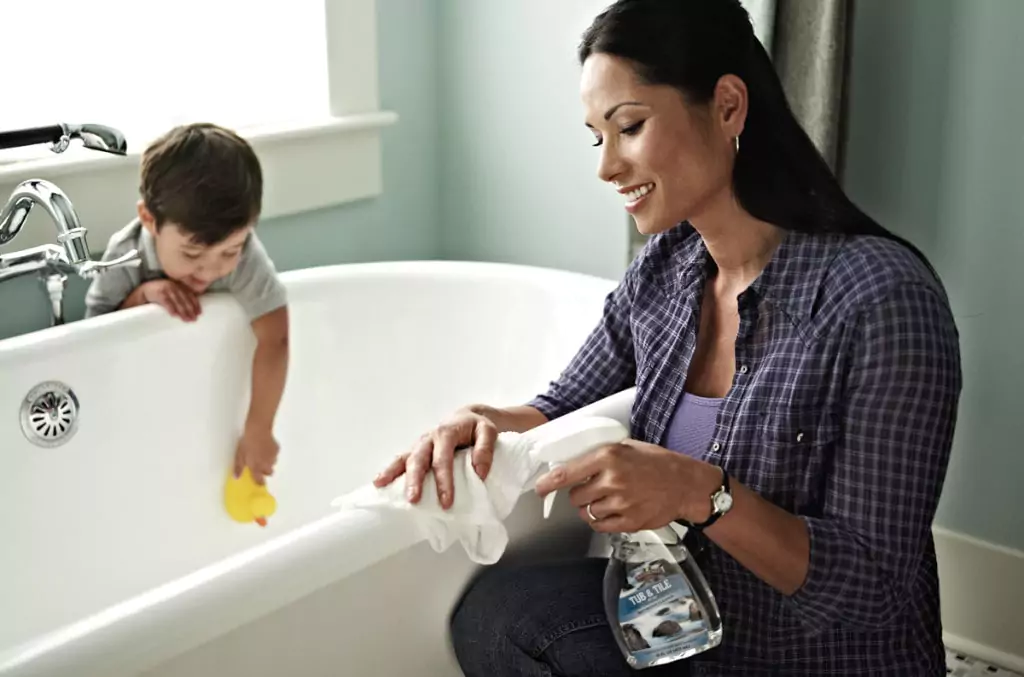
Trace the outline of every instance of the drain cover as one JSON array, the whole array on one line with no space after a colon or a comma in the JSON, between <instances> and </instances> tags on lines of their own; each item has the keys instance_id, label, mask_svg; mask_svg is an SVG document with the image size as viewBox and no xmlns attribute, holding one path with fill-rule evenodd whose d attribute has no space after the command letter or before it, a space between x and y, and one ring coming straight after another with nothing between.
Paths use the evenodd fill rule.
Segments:
<instances>
[{"instance_id":1,"label":"drain cover","mask_svg":"<svg viewBox=\"0 0 1024 677\"><path fill-rule=\"evenodd\" d=\"M50 381L39 384L30 391L23 401L20 413L21 428L26 439L37 446L51 448L64 444L75 434L78 424L79 404L74 392L66 385L57 381Z\"/></svg>"}]
</instances>

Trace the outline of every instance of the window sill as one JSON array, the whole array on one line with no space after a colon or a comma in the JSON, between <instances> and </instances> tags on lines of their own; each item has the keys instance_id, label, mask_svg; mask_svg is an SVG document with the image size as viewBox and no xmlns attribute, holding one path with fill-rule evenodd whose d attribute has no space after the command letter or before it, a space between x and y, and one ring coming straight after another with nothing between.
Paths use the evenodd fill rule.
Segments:
<instances>
[{"instance_id":1,"label":"window sill","mask_svg":"<svg viewBox=\"0 0 1024 677\"><path fill-rule=\"evenodd\" d=\"M253 128L239 131L253 146L261 161L265 184L262 219L267 219L326 207L376 196L382 192L380 130L395 123L399 117L393 112L380 112L327 118L296 125ZM0 165L0 205L20 181L32 178L44 178L58 185L73 203L83 226L87 228L92 254L100 255L108 238L134 217L138 195L138 170L143 146L134 147L125 158L80 149L77 145L61 155ZM47 217L39 210L34 210L21 235L3 249L20 249L56 241L52 223L32 224Z\"/></svg>"}]
</instances>

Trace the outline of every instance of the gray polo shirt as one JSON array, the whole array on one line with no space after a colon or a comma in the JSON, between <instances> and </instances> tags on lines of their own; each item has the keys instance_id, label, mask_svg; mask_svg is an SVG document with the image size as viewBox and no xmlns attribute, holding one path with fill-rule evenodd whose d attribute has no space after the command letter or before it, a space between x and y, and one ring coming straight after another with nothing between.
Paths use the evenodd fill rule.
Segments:
<instances>
[{"instance_id":1,"label":"gray polo shirt","mask_svg":"<svg viewBox=\"0 0 1024 677\"><path fill-rule=\"evenodd\" d=\"M115 311L134 289L144 282L166 277L158 259L153 236L135 219L111 237L102 260L112 260L136 248L141 253L141 266L123 266L106 271L94 278L86 294L86 318ZM254 231L244 244L238 265L233 272L211 284L207 292L229 292L235 297L251 321L287 304L286 291L278 276L273 263Z\"/></svg>"}]
</instances>

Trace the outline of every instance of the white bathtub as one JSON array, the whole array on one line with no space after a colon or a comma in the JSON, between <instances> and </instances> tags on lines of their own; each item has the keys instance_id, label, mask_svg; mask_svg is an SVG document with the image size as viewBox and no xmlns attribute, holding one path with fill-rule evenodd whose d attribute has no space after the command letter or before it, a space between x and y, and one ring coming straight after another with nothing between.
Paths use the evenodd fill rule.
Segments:
<instances>
[{"instance_id":1,"label":"white bathtub","mask_svg":"<svg viewBox=\"0 0 1024 677\"><path fill-rule=\"evenodd\" d=\"M383 464L443 415L466 402L519 403L544 388L566 363L598 318L611 281L555 271L496 264L415 262L339 266L286 273L292 320L292 363L276 431L283 450L271 487L280 505L266 529L231 522L222 508L221 491L246 406L252 338L239 308L230 298L207 298L201 322L187 326L148 306L0 342L0 652L0 674L89 677L246 675L458 675L447 641L447 615L475 570L460 547L435 554L406 520L331 510L331 499L370 480ZM53 379L71 387L81 406L77 433L61 447L44 449L28 442L19 423L20 402L37 384ZM509 521L514 541L507 557L546 551L583 551L589 533L560 493L560 508L549 522L540 520L540 500L528 492ZM627 392L596 407L624 421L632 394Z\"/></svg>"}]
</instances>

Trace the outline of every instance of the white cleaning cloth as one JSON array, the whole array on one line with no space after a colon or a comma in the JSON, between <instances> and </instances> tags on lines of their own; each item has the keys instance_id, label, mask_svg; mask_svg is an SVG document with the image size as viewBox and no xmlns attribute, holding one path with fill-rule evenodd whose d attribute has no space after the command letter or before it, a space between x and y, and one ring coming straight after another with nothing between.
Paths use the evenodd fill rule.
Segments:
<instances>
[{"instance_id":1,"label":"white cleaning cloth","mask_svg":"<svg viewBox=\"0 0 1024 677\"><path fill-rule=\"evenodd\" d=\"M481 480L472 466L471 453L467 450L456 452L453 470L454 501L447 511L439 505L433 472L427 472L419 502L411 505L405 495L405 481L402 477L381 490L371 484L333 500L332 506L340 508L406 511L413 516L420 531L436 552L443 552L458 540L472 561L481 564L493 564L503 555L509 539L503 521L512 511L522 493L533 488L538 478L554 463L560 463L604 444L620 441L629 433L615 420L598 418L558 419L522 434L509 432L499 434L495 444L492 466L485 480Z\"/></svg>"},{"instance_id":2,"label":"white cleaning cloth","mask_svg":"<svg viewBox=\"0 0 1024 677\"><path fill-rule=\"evenodd\" d=\"M377 509L406 511L415 515L417 526L436 552L443 552L457 540L461 543L471 560L481 564L492 564L500 558L509 542L503 521L511 512L521 494L533 486L539 473L546 466L529 454L536 438L523 434L506 432L497 436L491 469L485 480L481 480L472 466L470 450L458 451L454 456L453 477L454 501L447 511L440 506L433 472L427 472L419 502L412 505L406 497L404 476L381 490L371 484L335 499L331 505L338 508Z\"/></svg>"}]
</instances>

